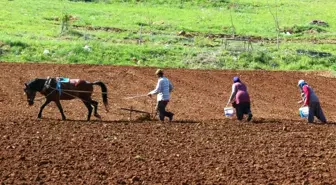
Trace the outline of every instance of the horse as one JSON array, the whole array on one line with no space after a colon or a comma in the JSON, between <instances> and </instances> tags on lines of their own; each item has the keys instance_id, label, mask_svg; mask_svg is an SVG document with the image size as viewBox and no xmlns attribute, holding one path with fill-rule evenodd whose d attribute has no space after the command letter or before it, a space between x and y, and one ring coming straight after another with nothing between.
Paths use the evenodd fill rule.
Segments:
<instances>
[{"instance_id":1,"label":"horse","mask_svg":"<svg viewBox=\"0 0 336 185\"><path fill-rule=\"evenodd\" d=\"M63 109L61 105L60 100L69 100L73 99L78 98L84 103L88 110L87 120L89 121L91 117L92 111L92 104L94 108L94 116L101 119L101 116L97 113L98 102L91 99L91 96L93 92L93 86L96 85L100 86L102 91L102 97L105 108L108 113L108 107L107 88L105 84L100 81L96 81L92 83L84 80L78 79L70 79L66 78L68 81L64 81L65 78L59 77L53 78L47 77L49 78L36 78L32 80L25 84L24 92L27 96L28 105L32 106L37 92L41 93L46 99L42 106L41 106L38 114L38 118L42 118L42 112L46 105L53 101L55 102L62 116L62 120L66 120L66 116L64 114Z\"/></svg>"}]
</instances>

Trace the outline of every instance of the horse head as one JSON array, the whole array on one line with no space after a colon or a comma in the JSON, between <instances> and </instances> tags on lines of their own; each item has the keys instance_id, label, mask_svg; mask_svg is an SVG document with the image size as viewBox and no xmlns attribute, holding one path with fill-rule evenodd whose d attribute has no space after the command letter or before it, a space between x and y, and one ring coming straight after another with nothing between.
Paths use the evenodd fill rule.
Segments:
<instances>
[{"instance_id":1,"label":"horse head","mask_svg":"<svg viewBox=\"0 0 336 185\"><path fill-rule=\"evenodd\" d=\"M25 83L25 86L24 91L27 96L27 100L29 104L29 105L33 105L37 90L39 92L41 92L43 90L46 80L47 79L39 78L35 78L35 79L29 82L30 83Z\"/></svg>"},{"instance_id":2,"label":"horse head","mask_svg":"<svg viewBox=\"0 0 336 185\"><path fill-rule=\"evenodd\" d=\"M27 96L27 100L29 105L33 105L34 104L34 100L36 95L36 90L33 90L30 86L31 83L27 84L26 82L25 85L24 91Z\"/></svg>"}]
</instances>

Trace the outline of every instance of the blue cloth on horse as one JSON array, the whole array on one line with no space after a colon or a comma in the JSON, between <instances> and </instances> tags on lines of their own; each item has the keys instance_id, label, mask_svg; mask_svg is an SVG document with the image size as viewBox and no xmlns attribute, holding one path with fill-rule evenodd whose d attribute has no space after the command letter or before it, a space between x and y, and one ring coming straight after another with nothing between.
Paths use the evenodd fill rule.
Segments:
<instances>
[{"instance_id":1,"label":"blue cloth on horse","mask_svg":"<svg viewBox=\"0 0 336 185\"><path fill-rule=\"evenodd\" d=\"M68 78L60 77L57 82L56 87L56 88L59 93L60 96L61 94L61 90L62 92L61 87L61 83L67 83L71 80Z\"/></svg>"}]
</instances>

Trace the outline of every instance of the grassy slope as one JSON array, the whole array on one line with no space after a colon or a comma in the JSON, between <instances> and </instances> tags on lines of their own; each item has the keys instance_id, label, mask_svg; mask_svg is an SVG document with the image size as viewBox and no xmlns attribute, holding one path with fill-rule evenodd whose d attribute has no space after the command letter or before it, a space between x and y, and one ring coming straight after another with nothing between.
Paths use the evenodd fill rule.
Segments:
<instances>
[{"instance_id":1,"label":"grassy slope","mask_svg":"<svg viewBox=\"0 0 336 185\"><path fill-rule=\"evenodd\" d=\"M302 34L287 36L281 35L283 41L278 51L274 43L253 43L253 52L236 52L243 49L243 43L232 43L226 50L223 45L223 39L212 39L205 37L206 34L215 33L231 34L230 9L232 3L219 6L212 6L207 3L194 5L190 3L178 4L160 4L152 2L142 3L87 3L63 1L33 0L35 1L22 0L6 1L0 1L0 6L5 8L0 9L0 40L1 52L0 59L7 61L30 61L34 62L49 61L64 63L86 63L130 65L162 66L204 68L273 69L336 69L336 57L329 57L320 59L303 55L298 55L295 49L307 49L327 52L335 54L336 45L328 44L329 39L335 41L336 35L336 21L333 17L333 0L326 0L322 3L318 1L309 0L295 1L283 0L276 4L272 0L269 8L266 0L235 0L232 12L233 21L238 35L260 36L264 38L275 38L276 34L273 19L269 11L275 11L278 4L280 27L306 26L311 20L318 19L328 22L330 27L324 28L326 33ZM74 28L66 34L60 35L61 29L61 18L67 13L76 18L69 24L78 26L111 27L125 30L120 32L99 30L94 31L82 28ZM188 33L195 33L195 37L185 37L176 35L180 30L184 30ZM141 46L137 42L140 36L140 25L143 25L141 36L144 42ZM85 51L82 47L86 44L91 47L92 51ZM311 39L317 39L324 44L312 44ZM45 49L50 51L49 55L42 54ZM288 42L294 38L295 42ZM137 65L134 61L139 61Z\"/></svg>"}]
</instances>

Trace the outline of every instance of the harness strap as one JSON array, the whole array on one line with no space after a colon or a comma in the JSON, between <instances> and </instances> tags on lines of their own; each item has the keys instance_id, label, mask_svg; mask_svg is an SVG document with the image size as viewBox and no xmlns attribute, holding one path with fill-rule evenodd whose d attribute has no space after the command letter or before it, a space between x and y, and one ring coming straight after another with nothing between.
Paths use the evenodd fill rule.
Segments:
<instances>
[{"instance_id":1,"label":"harness strap","mask_svg":"<svg viewBox=\"0 0 336 185\"><path fill-rule=\"evenodd\" d=\"M50 88L51 78L48 76L43 88L41 92L45 93L48 88Z\"/></svg>"},{"instance_id":2,"label":"harness strap","mask_svg":"<svg viewBox=\"0 0 336 185\"><path fill-rule=\"evenodd\" d=\"M39 101L43 99L45 99L52 94L55 90L54 90L52 91L48 94L48 95L37 98L33 99L36 101ZM30 98L29 100L31 100Z\"/></svg>"}]
</instances>

